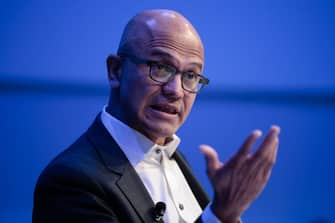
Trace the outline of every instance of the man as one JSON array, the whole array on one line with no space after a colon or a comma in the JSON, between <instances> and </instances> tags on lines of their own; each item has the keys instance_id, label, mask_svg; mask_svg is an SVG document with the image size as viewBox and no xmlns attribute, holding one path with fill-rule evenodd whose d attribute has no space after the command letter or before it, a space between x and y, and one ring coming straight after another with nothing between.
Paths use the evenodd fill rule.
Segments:
<instances>
[{"instance_id":1,"label":"man","mask_svg":"<svg viewBox=\"0 0 335 223\"><path fill-rule=\"evenodd\" d=\"M258 130L253 131L235 155L224 164L219 160L215 149L205 145L199 146L207 162L207 172L215 192L211 203L195 178L183 156L176 150L180 140L175 133L186 119L193 105L196 95L204 85L208 84L208 79L201 75L204 64L204 51L202 43L195 29L182 15L170 10L147 10L136 15L127 25L122 36L117 55L111 55L106 59L111 90L109 101L92 125L76 142L52 161L41 175L36 186L34 199L33 222L153 222L198 222L211 222L234 223L239 222L242 214L262 190L267 181L276 158L278 143L279 127L273 126L258 149L252 154L248 154L255 141L262 133Z\"/></svg>"}]
</instances>

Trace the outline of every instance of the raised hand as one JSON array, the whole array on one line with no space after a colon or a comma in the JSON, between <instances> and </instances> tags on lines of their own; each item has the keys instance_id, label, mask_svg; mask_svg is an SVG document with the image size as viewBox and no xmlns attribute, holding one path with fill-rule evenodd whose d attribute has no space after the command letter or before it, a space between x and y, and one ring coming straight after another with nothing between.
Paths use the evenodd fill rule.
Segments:
<instances>
[{"instance_id":1,"label":"raised hand","mask_svg":"<svg viewBox=\"0 0 335 223\"><path fill-rule=\"evenodd\" d=\"M224 163L220 161L217 153L212 147L205 145L200 145L200 151L204 154L207 166L207 173L213 187L215 193L211 208L215 215L220 219L222 223L236 223L242 214L257 197L263 189L270 176L271 170L276 160L279 139L278 136L281 129L277 126L272 126L264 140L254 153L250 154L251 149L258 138L263 134L258 130L253 131L247 138L241 147L234 156Z\"/></svg>"}]
</instances>

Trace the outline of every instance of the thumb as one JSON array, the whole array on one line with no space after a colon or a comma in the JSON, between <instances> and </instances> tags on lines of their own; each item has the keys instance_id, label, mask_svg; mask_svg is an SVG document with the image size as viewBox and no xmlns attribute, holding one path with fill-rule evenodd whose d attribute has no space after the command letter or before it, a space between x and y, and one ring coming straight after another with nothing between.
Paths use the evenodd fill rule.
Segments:
<instances>
[{"instance_id":1,"label":"thumb","mask_svg":"<svg viewBox=\"0 0 335 223\"><path fill-rule=\"evenodd\" d=\"M215 149L208 145L200 145L199 148L200 152L201 151L205 158L207 169L208 174L212 175L213 172L218 169L222 166L222 164L219 159L218 156L218 155Z\"/></svg>"}]
</instances>

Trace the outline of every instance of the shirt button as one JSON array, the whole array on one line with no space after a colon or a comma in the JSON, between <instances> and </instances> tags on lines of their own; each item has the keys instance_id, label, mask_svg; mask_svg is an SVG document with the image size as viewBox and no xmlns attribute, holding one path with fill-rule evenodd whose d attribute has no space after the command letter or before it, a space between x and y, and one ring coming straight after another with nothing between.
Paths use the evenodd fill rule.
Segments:
<instances>
[{"instance_id":1,"label":"shirt button","mask_svg":"<svg viewBox=\"0 0 335 223\"><path fill-rule=\"evenodd\" d=\"M179 205L179 209L182 210L184 210L184 205L180 203Z\"/></svg>"}]
</instances>

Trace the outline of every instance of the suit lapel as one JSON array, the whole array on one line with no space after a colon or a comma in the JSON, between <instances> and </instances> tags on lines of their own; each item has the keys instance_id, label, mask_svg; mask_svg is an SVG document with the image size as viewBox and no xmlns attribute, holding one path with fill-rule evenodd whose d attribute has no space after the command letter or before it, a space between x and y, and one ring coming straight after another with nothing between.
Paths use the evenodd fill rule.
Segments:
<instances>
[{"instance_id":1,"label":"suit lapel","mask_svg":"<svg viewBox=\"0 0 335 223\"><path fill-rule=\"evenodd\" d=\"M191 169L190 168L190 167L185 159L179 151L177 151L173 154L172 158L174 158L178 164L184 175L189 185L201 208L203 209L207 206L210 201L209 197L193 174Z\"/></svg>"},{"instance_id":2,"label":"suit lapel","mask_svg":"<svg viewBox=\"0 0 335 223\"><path fill-rule=\"evenodd\" d=\"M109 170L115 174L119 175L119 178L116 182L117 187L119 188L121 193L125 196L133 208L140 217L143 222L153 222L153 216L152 212L154 208L154 204L150 196L138 175L135 170L130 163L125 155L114 140L110 135L103 125L100 118L100 112L92 125L87 132L88 137L95 147L100 155L102 160L104 164Z\"/></svg>"}]
</instances>

